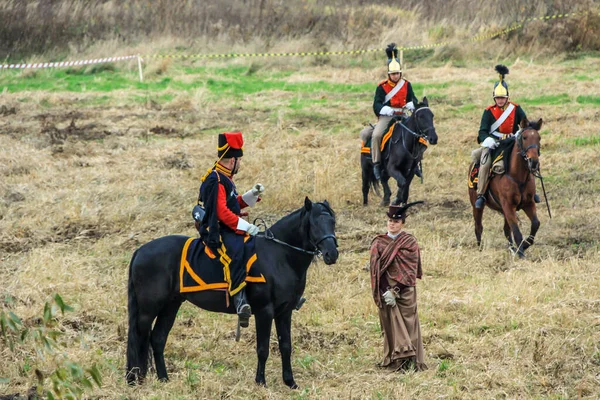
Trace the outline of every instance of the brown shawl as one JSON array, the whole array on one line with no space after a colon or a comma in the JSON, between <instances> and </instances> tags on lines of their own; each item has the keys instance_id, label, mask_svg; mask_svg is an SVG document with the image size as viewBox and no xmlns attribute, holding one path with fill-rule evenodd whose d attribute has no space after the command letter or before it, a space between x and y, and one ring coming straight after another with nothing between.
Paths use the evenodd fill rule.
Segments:
<instances>
[{"instance_id":1,"label":"brown shawl","mask_svg":"<svg viewBox=\"0 0 600 400\"><path fill-rule=\"evenodd\" d=\"M406 232L402 231L395 239L390 238L387 234L379 235L375 237L371 245L370 267L371 273L372 294L375 302L380 309L383 305L381 300L380 285L380 281L387 271L392 279L405 286L416 286L416 278L422 278L422 270L419 246L414 236Z\"/></svg>"}]
</instances>

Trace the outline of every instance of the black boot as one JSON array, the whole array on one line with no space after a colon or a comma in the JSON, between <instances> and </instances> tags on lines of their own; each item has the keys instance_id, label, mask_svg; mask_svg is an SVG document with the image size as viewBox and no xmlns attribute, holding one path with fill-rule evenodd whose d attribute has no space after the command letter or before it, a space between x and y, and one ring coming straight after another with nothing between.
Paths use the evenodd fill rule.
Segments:
<instances>
[{"instance_id":1,"label":"black boot","mask_svg":"<svg viewBox=\"0 0 600 400\"><path fill-rule=\"evenodd\" d=\"M233 296L234 305L239 319L240 327L249 327L249 321L251 314L251 308L247 301L245 293L245 288L242 288L237 294Z\"/></svg>"},{"instance_id":2,"label":"black boot","mask_svg":"<svg viewBox=\"0 0 600 400\"><path fill-rule=\"evenodd\" d=\"M419 162L416 167L415 172L415 174L417 177L422 179L423 176L422 175L421 163Z\"/></svg>"},{"instance_id":3,"label":"black boot","mask_svg":"<svg viewBox=\"0 0 600 400\"><path fill-rule=\"evenodd\" d=\"M373 166L373 170L374 176L377 181L380 181L381 179L381 168L380 163L375 163Z\"/></svg>"},{"instance_id":4,"label":"black boot","mask_svg":"<svg viewBox=\"0 0 600 400\"><path fill-rule=\"evenodd\" d=\"M482 209L485 204L486 200L484 195L479 195L475 203L475 208L480 209Z\"/></svg>"},{"instance_id":5,"label":"black boot","mask_svg":"<svg viewBox=\"0 0 600 400\"><path fill-rule=\"evenodd\" d=\"M537 203L541 203L541 200L538 194L536 192L533 197L534 202Z\"/></svg>"},{"instance_id":6,"label":"black boot","mask_svg":"<svg viewBox=\"0 0 600 400\"><path fill-rule=\"evenodd\" d=\"M295 307L295 310L300 310L300 309L305 302L307 298L301 297L298 301Z\"/></svg>"}]
</instances>

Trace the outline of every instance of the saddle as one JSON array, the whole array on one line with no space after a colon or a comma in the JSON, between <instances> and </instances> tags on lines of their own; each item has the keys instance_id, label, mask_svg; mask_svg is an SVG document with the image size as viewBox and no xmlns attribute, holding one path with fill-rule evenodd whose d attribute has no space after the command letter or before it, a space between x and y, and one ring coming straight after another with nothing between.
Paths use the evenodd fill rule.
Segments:
<instances>
[{"instance_id":1,"label":"saddle","mask_svg":"<svg viewBox=\"0 0 600 400\"><path fill-rule=\"evenodd\" d=\"M515 143L514 136L500 141L498 146L491 152L492 162L492 166L490 169L490 177L494 175L504 175L508 170L509 157L504 156L510 154ZM480 165L479 158L473 160L473 163L468 175L468 187L470 188L477 189L478 176Z\"/></svg>"},{"instance_id":2,"label":"saddle","mask_svg":"<svg viewBox=\"0 0 600 400\"><path fill-rule=\"evenodd\" d=\"M224 267L228 265L230 261L225 253L220 251L216 254L211 251L202 241L200 238L189 238L186 242L183 248L180 263L180 292L183 293L195 292L207 290L228 290L228 284L225 279ZM266 280L255 265L257 258L254 244L255 242L254 237L245 236L244 262L247 276L245 281L251 283L266 283Z\"/></svg>"},{"instance_id":3,"label":"saddle","mask_svg":"<svg viewBox=\"0 0 600 400\"><path fill-rule=\"evenodd\" d=\"M391 137L395 127L396 121L392 120L386 133L383 135L380 148L380 151L383 152L387 145ZM367 141L362 144L361 150L361 154L365 154L370 155L371 151L370 152L372 139L370 136Z\"/></svg>"}]
</instances>

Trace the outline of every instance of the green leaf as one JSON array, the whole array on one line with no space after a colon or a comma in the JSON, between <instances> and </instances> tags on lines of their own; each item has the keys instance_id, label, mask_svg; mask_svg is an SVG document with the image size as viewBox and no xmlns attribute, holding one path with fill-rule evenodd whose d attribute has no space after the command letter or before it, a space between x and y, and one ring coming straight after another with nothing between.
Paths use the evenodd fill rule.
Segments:
<instances>
[{"instance_id":1,"label":"green leaf","mask_svg":"<svg viewBox=\"0 0 600 400\"><path fill-rule=\"evenodd\" d=\"M46 396L48 400L55 400L55 398L51 392L50 391L46 391Z\"/></svg>"},{"instance_id":2,"label":"green leaf","mask_svg":"<svg viewBox=\"0 0 600 400\"><path fill-rule=\"evenodd\" d=\"M63 314L64 314L65 306L65 304L63 300L59 294L55 294L54 299Z\"/></svg>"},{"instance_id":3,"label":"green leaf","mask_svg":"<svg viewBox=\"0 0 600 400\"><path fill-rule=\"evenodd\" d=\"M82 378L81 381L82 385L86 388L91 390L92 388L93 390L93 386L89 379L85 378Z\"/></svg>"},{"instance_id":4,"label":"green leaf","mask_svg":"<svg viewBox=\"0 0 600 400\"><path fill-rule=\"evenodd\" d=\"M52 316L51 308L47 301L44 307L43 318L44 324L46 324L51 320Z\"/></svg>"},{"instance_id":5,"label":"green leaf","mask_svg":"<svg viewBox=\"0 0 600 400\"><path fill-rule=\"evenodd\" d=\"M12 312L9 312L10 319L17 325L22 326L22 322L20 318L15 314L11 311Z\"/></svg>"},{"instance_id":6,"label":"green leaf","mask_svg":"<svg viewBox=\"0 0 600 400\"><path fill-rule=\"evenodd\" d=\"M3 311L0 315L0 328L4 337L6 338L7 334L6 333L7 326L5 313Z\"/></svg>"},{"instance_id":7,"label":"green leaf","mask_svg":"<svg viewBox=\"0 0 600 400\"><path fill-rule=\"evenodd\" d=\"M22 342L24 342L29 332L29 329L25 328L21 333L20 340Z\"/></svg>"},{"instance_id":8,"label":"green leaf","mask_svg":"<svg viewBox=\"0 0 600 400\"><path fill-rule=\"evenodd\" d=\"M98 387L101 387L102 383L102 380L101 375L95 363L88 371L96 384L97 384Z\"/></svg>"}]
</instances>

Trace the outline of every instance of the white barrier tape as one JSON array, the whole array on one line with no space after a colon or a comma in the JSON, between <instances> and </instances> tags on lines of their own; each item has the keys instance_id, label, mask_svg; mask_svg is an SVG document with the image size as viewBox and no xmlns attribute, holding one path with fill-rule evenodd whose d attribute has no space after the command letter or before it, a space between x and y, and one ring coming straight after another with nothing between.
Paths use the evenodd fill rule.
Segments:
<instances>
[{"instance_id":1,"label":"white barrier tape","mask_svg":"<svg viewBox=\"0 0 600 400\"><path fill-rule=\"evenodd\" d=\"M39 68L56 68L74 66L89 65L109 62L125 60L138 58L138 55L130 55L132 56L111 57L99 59L58 62L50 62L27 64L6 64L0 65L0 69L16 69Z\"/></svg>"}]
</instances>

